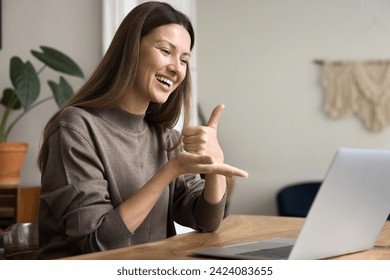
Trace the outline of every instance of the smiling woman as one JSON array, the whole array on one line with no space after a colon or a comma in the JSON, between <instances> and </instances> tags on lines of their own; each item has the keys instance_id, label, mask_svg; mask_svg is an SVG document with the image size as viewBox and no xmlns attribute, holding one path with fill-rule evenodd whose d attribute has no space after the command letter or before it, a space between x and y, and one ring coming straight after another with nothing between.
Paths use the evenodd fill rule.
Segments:
<instances>
[{"instance_id":1,"label":"smiling woman","mask_svg":"<svg viewBox=\"0 0 390 280\"><path fill-rule=\"evenodd\" d=\"M156 241L176 234L174 222L201 232L215 231L222 221L226 199L226 177L247 176L246 172L224 163L223 152L218 143L216 130L223 106L217 106L206 126L189 126L189 117L191 82L189 59L195 40L193 28L188 17L166 3L149 1L136 7L122 21L104 57L91 77L66 106L53 116L45 128L38 162L42 173L42 182L39 226L40 234L40 258L57 258ZM173 128L184 110L184 124L183 135ZM201 179L200 174L206 174L205 179Z\"/></svg>"}]
</instances>

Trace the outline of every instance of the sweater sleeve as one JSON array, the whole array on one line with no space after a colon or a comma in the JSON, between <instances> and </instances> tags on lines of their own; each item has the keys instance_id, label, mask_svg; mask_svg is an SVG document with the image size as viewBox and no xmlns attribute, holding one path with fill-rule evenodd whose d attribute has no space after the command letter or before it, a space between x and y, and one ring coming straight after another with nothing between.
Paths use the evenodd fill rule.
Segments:
<instances>
[{"instance_id":1,"label":"sweater sleeve","mask_svg":"<svg viewBox=\"0 0 390 280\"><path fill-rule=\"evenodd\" d=\"M199 174L187 174L176 179L174 198L174 215L175 221L182 225L193 228L196 230L203 232L212 232L218 229L222 221L224 214L226 199L226 193L218 204L211 204L206 201L203 194L204 185L204 181Z\"/></svg>"},{"instance_id":2,"label":"sweater sleeve","mask_svg":"<svg viewBox=\"0 0 390 280\"><path fill-rule=\"evenodd\" d=\"M49 153L45 170L42 175L42 192L41 199L46 209L51 212L59 223L56 228L60 227L69 243L76 243L81 253L86 253L128 246L131 235L121 218L116 208L112 205L103 167L96 151L88 138L74 127L62 125L50 138ZM52 221L39 221L43 226L50 230ZM116 228L113 234L112 228Z\"/></svg>"}]
</instances>

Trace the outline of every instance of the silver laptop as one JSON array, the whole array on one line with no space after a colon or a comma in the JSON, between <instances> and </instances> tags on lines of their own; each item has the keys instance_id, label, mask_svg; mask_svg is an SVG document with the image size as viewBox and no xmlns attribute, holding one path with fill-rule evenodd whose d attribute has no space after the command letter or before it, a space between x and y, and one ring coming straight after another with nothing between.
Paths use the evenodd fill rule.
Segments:
<instances>
[{"instance_id":1,"label":"silver laptop","mask_svg":"<svg viewBox=\"0 0 390 280\"><path fill-rule=\"evenodd\" d=\"M194 251L195 255L210 257L238 259L323 259L350 253L367 250L372 248L386 221L390 211L390 151L365 149L341 148L337 152L301 229L297 239L277 239L258 241L249 243L203 249Z\"/></svg>"}]
</instances>

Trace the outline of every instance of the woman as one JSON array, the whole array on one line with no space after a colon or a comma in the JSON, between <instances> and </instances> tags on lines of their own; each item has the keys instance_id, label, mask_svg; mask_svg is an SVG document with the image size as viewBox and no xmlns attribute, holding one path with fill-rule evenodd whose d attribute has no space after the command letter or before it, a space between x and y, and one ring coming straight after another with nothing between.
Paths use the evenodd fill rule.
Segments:
<instances>
[{"instance_id":1,"label":"woman","mask_svg":"<svg viewBox=\"0 0 390 280\"><path fill-rule=\"evenodd\" d=\"M138 6L128 14L118 29L106 54L92 76L68 104L51 119L45 128L38 161L42 174L42 183L39 226L40 236L40 259L57 258L133 245L160 240L175 234L174 221L199 231L215 231L222 220L226 194L226 181L224 176L247 176L246 172L224 163L223 153L217 141L216 129L223 106L217 106L211 116L207 126L188 126L188 113L191 83L189 69L190 53L194 44L194 33L189 19L166 3L148 2ZM172 129L178 120L182 106L185 118L182 136ZM199 173L207 174L204 181L200 179Z\"/></svg>"}]
</instances>

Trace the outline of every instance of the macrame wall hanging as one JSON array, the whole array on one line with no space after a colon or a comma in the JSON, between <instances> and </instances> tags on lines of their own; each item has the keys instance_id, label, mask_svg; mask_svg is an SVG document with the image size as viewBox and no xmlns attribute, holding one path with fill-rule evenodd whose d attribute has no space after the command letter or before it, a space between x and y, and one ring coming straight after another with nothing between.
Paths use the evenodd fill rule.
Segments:
<instances>
[{"instance_id":1,"label":"macrame wall hanging","mask_svg":"<svg viewBox=\"0 0 390 280\"><path fill-rule=\"evenodd\" d=\"M331 116L335 118L340 118L350 114L354 114L362 120L366 128L377 133L381 131L390 124L390 60L354 62L332 61L322 61L316 60L315 63L323 65L322 74L322 84L325 98L324 107L325 111Z\"/></svg>"}]
</instances>

